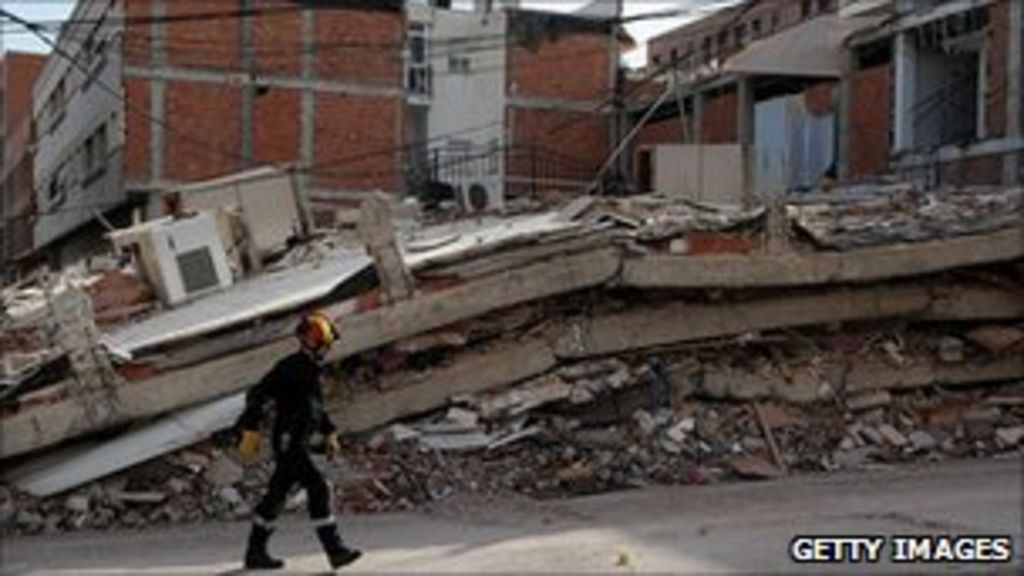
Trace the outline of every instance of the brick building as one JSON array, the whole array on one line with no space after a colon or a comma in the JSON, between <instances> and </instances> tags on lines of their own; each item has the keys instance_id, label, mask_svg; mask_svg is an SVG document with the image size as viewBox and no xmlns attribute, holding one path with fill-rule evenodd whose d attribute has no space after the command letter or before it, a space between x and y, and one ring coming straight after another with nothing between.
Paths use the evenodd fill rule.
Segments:
<instances>
[{"instance_id":1,"label":"brick building","mask_svg":"<svg viewBox=\"0 0 1024 576\"><path fill-rule=\"evenodd\" d=\"M317 210L327 214L375 189L399 194L419 191L421 169L439 142L461 150L467 142L447 135L460 131L442 116L430 127L430 109L447 102L454 111L471 107L478 95L456 81L462 78L484 83L501 76L503 105L487 118L499 128L488 140L503 164L495 194L504 197L506 181L531 173L518 158L525 147L556 149L565 156L563 174L550 169L552 180L599 164L607 148L606 120L596 110L608 89L610 47L603 27L583 18L534 12L488 2L476 2L467 21L503 20L504 25L483 35L456 32L435 39L430 31L438 17L457 12L446 3L391 0L340 0L332 2L297 2L293 0L80 0L59 43L77 57L78 65L51 55L34 94L36 122L42 127L34 173L42 188L35 243L59 261L75 260L103 245L97 243L96 212L107 213L115 223L126 218L127 207L142 205L155 212L152 194L181 183L205 179L275 162L295 166L299 183ZM572 148L548 141L551 128L563 126ZM497 64L480 65L500 53Z\"/></svg>"},{"instance_id":2,"label":"brick building","mask_svg":"<svg viewBox=\"0 0 1024 576\"><path fill-rule=\"evenodd\" d=\"M0 59L0 191L0 251L5 269L30 252L32 247L32 227L34 199L31 146L33 140L31 106L32 87L45 61L44 56L15 52L5 52Z\"/></svg>"}]
</instances>

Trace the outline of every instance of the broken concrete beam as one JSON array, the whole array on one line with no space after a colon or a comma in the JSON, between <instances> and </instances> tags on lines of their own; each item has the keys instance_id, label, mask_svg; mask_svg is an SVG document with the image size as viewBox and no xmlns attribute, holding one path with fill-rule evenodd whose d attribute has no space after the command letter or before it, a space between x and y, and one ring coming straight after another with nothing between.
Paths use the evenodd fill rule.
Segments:
<instances>
[{"instance_id":1,"label":"broken concrete beam","mask_svg":"<svg viewBox=\"0 0 1024 576\"><path fill-rule=\"evenodd\" d=\"M331 411L344 431L351 432L365 431L401 418L441 407L454 395L476 393L522 381L548 371L555 366L556 360L546 344L538 339L499 345L491 350L466 352L451 365L425 373L401 375L388 385L388 391L363 394L331 406Z\"/></svg>"},{"instance_id":2,"label":"broken concrete beam","mask_svg":"<svg viewBox=\"0 0 1024 576\"><path fill-rule=\"evenodd\" d=\"M834 283L856 283L917 276L958 268L1015 260L1024 256L1024 228L1017 227L988 234L935 241L838 252L803 254L759 254L747 256L734 255L689 257L654 255L626 260L623 270L623 284L638 288L678 288L795 286Z\"/></svg>"},{"instance_id":3,"label":"broken concrete beam","mask_svg":"<svg viewBox=\"0 0 1024 576\"><path fill-rule=\"evenodd\" d=\"M640 309L607 314L582 320L569 327L555 345L555 354L562 358L579 358L612 354L625 351L771 329L918 314L927 310L930 302L929 289L923 286L877 287L830 291L823 293L770 298L728 304L694 304L676 302Z\"/></svg>"},{"instance_id":4,"label":"broken concrete beam","mask_svg":"<svg viewBox=\"0 0 1024 576\"><path fill-rule=\"evenodd\" d=\"M532 301L602 285L614 279L618 273L619 259L617 250L607 248L602 250L583 252L555 260L506 271L434 293L421 294L412 299L342 319L344 336L328 357L329 361L339 360L352 354L375 348L383 344L481 315L488 312Z\"/></svg>"},{"instance_id":5,"label":"broken concrete beam","mask_svg":"<svg viewBox=\"0 0 1024 576\"><path fill-rule=\"evenodd\" d=\"M910 389L934 385L966 385L1015 380L1024 378L1024 357L1019 356L994 359L985 363L948 365L932 361L921 361L907 367L894 367L880 360L871 358L859 360L851 366L845 380L846 391L850 393L887 389L892 390Z\"/></svg>"},{"instance_id":6,"label":"broken concrete beam","mask_svg":"<svg viewBox=\"0 0 1024 576\"><path fill-rule=\"evenodd\" d=\"M102 393L67 399L14 414L0 422L0 460L54 445L64 440L206 401L247 388L257 382L276 360L295 350L295 344L289 336L242 352L210 360L201 364L160 374L142 381L123 384ZM601 285L616 277L619 266L618 252L612 249L602 249L505 272L435 293L421 294L409 300L341 319L343 338L334 348L328 360L333 361L401 339L502 308ZM87 403L109 408L110 415L97 422ZM327 309L329 315L337 319L349 306L344 304Z\"/></svg>"},{"instance_id":7,"label":"broken concrete beam","mask_svg":"<svg viewBox=\"0 0 1024 576\"><path fill-rule=\"evenodd\" d=\"M568 399L574 388L555 374L546 374L511 389L488 394L479 399L478 404L481 416L485 419L514 416L553 402Z\"/></svg>"},{"instance_id":8,"label":"broken concrete beam","mask_svg":"<svg viewBox=\"0 0 1024 576\"><path fill-rule=\"evenodd\" d=\"M905 316L929 321L969 319L971 302L993 292L994 288L954 287L937 288L927 283L915 284L870 286L854 288L834 288L800 295L768 298L733 303L713 304L695 304L675 302L586 318L573 323L555 343L555 353L561 358L582 358L765 330ZM996 305L978 312L986 317L996 314L1011 316L1024 312L1024 305L1010 292Z\"/></svg>"}]
</instances>

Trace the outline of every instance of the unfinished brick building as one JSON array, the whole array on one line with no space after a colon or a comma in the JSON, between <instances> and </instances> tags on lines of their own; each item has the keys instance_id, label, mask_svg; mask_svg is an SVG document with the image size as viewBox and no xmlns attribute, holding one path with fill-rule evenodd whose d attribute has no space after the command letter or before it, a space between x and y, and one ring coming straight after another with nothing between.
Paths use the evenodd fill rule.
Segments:
<instances>
[{"instance_id":1,"label":"unfinished brick building","mask_svg":"<svg viewBox=\"0 0 1024 576\"><path fill-rule=\"evenodd\" d=\"M57 53L49 58L34 94L34 118L41 128L35 162L40 217L35 229L35 249L48 251L57 261L72 261L103 247L97 240L97 211L116 223L125 220L130 206L146 206L151 217L159 211L153 195L181 183L206 179L270 163L290 164L315 210L328 213L374 189L399 194L417 193L424 180L423 168L442 151L450 171L428 170L428 178L446 178L465 195L482 190L472 208L499 209L508 187L533 191L539 165L548 182L577 184L600 165L608 148L608 131L599 104L608 94L612 51L605 25L578 17L537 12L479 1L469 10L455 10L446 2L408 4L402 0L303 2L288 0L205 1L195 0L81 0L59 40L64 50L77 55L75 65ZM493 106L480 113L492 129L486 138L467 139L459 132L479 98L479 86L501 85ZM466 179L468 163L487 165L486 179ZM439 31L440 20L460 18L467 23Z\"/></svg>"}]
</instances>

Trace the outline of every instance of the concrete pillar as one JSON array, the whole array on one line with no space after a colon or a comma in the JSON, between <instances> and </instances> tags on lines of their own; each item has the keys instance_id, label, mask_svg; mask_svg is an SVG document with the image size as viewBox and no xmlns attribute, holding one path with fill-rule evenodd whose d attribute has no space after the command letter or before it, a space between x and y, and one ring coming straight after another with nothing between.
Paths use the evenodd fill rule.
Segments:
<instances>
[{"instance_id":1,"label":"concrete pillar","mask_svg":"<svg viewBox=\"0 0 1024 576\"><path fill-rule=\"evenodd\" d=\"M698 88L693 94L693 111L692 118L691 143L699 145L702 141L702 123L704 104L704 95Z\"/></svg>"},{"instance_id":2,"label":"concrete pillar","mask_svg":"<svg viewBox=\"0 0 1024 576\"><path fill-rule=\"evenodd\" d=\"M300 171L297 181L300 193L308 200L311 189L312 178L309 171L314 162L315 130L315 97L312 87L315 77L315 55L313 51L315 36L315 11L311 8L305 8L302 12L301 34L303 51L301 59L303 86L300 102L300 139L299 162Z\"/></svg>"},{"instance_id":3,"label":"concrete pillar","mask_svg":"<svg viewBox=\"0 0 1024 576\"><path fill-rule=\"evenodd\" d=\"M1006 96L1007 100L1006 137L1011 140L1024 138L1024 79L1021 71L1024 64L1024 0L1010 0L1009 14L1010 14L1008 46L1007 69L1008 74ZM1004 157L1004 182L1010 185L1022 183L1022 165L1024 165L1024 152L1019 150Z\"/></svg>"},{"instance_id":4,"label":"concrete pillar","mask_svg":"<svg viewBox=\"0 0 1024 576\"><path fill-rule=\"evenodd\" d=\"M164 178L163 168L164 162L165 134L164 123L166 103L166 84L165 80L149 79L148 84L150 95L150 114L155 121L149 123L150 135L150 163L149 176L152 181L160 181ZM166 65L166 55L164 38L165 30L163 22L166 15L165 0L153 0L150 7L153 20L150 25L151 45L151 51L149 55L149 63L152 69L159 69Z\"/></svg>"},{"instance_id":5,"label":"concrete pillar","mask_svg":"<svg viewBox=\"0 0 1024 576\"><path fill-rule=\"evenodd\" d=\"M895 38L894 61L894 140L893 147L895 152L912 149L914 145L914 111L916 99L916 62L917 50L911 32L905 31L897 34Z\"/></svg>"},{"instance_id":6,"label":"concrete pillar","mask_svg":"<svg viewBox=\"0 0 1024 576\"><path fill-rule=\"evenodd\" d=\"M242 69L248 77L243 85L241 109L241 157L243 169L251 166L252 160L253 113L255 97L255 60L253 54L253 21L252 16L242 16L240 23L240 49ZM251 9L253 0L240 0L243 12Z\"/></svg>"}]
</instances>

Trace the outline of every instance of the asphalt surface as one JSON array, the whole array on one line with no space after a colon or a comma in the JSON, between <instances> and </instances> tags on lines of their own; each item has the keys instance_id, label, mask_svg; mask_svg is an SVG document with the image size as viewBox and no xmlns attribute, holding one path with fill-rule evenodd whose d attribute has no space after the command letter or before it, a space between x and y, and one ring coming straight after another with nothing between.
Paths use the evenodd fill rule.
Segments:
<instances>
[{"instance_id":1,"label":"asphalt surface","mask_svg":"<svg viewBox=\"0 0 1024 576\"><path fill-rule=\"evenodd\" d=\"M455 572L728 573L908 573L1024 573L1022 460L1019 454L1010 458L783 478L775 481L684 487L661 487L543 503L520 498L499 501L451 500L423 512L342 518L345 536L366 551L366 557L344 572L439 573ZM238 574L247 527L246 523L209 523L132 532L87 533L7 539L1 546L4 574ZM886 552L880 564L794 564L788 549L795 535L878 535L890 539L896 535L1011 535L1014 558L1010 564L889 564ZM289 571L322 573L327 569L309 524L300 516L286 517L271 545L272 552L287 559Z\"/></svg>"}]
</instances>

